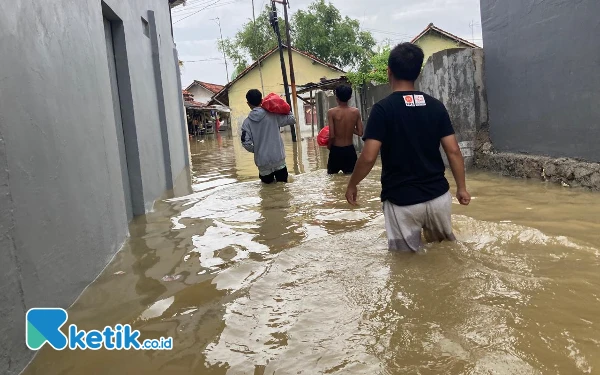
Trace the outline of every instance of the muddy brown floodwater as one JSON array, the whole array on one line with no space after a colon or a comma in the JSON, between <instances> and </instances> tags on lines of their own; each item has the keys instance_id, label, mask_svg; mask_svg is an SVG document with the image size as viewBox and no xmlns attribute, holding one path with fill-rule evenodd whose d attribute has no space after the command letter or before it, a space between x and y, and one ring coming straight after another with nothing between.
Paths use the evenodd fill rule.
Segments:
<instances>
[{"instance_id":1,"label":"muddy brown floodwater","mask_svg":"<svg viewBox=\"0 0 600 375\"><path fill-rule=\"evenodd\" d=\"M128 322L141 331L141 338L174 337L173 351L55 351L45 346L24 374L278 374L600 374L600 195L531 181L515 180L481 172L470 172L467 181L474 199L468 208L454 204L454 226L459 242L429 245L421 255L388 253L379 198L379 166L359 188L360 207L352 210L343 199L347 177L325 175L326 152L311 139L304 140L300 150L287 139L288 168L295 173L292 184L263 187L257 180L252 158L235 139L211 136L203 141L192 141L192 194L157 202L153 213L135 219L130 228L132 237L110 265L69 310L69 324L76 323L80 329L97 329Z\"/></svg>"}]
</instances>

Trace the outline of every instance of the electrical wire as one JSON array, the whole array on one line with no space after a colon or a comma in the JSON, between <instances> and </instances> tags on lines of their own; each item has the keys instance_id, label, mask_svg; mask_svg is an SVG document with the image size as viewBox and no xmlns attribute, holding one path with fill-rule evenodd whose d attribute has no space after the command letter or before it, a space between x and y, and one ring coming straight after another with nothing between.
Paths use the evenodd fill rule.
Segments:
<instances>
[{"instance_id":1,"label":"electrical wire","mask_svg":"<svg viewBox=\"0 0 600 375\"><path fill-rule=\"evenodd\" d=\"M238 3L243 0L236 0L223 3L220 2L223 0L218 0L213 3L203 8L173 22L173 24L177 23L181 21L197 14L205 10L212 9L237 3Z\"/></svg>"},{"instance_id":2,"label":"electrical wire","mask_svg":"<svg viewBox=\"0 0 600 375\"><path fill-rule=\"evenodd\" d=\"M193 13L182 18L178 20L173 22L173 24L175 24L196 14L202 11L203 10L207 9L209 6L217 4L222 0L216 0L216 1Z\"/></svg>"},{"instance_id":3,"label":"electrical wire","mask_svg":"<svg viewBox=\"0 0 600 375\"><path fill-rule=\"evenodd\" d=\"M193 4L195 5L188 5L182 8L173 11L173 14L190 13L194 10L206 5L214 1L215 0L201 0L200 2L196 3Z\"/></svg>"},{"instance_id":4,"label":"electrical wire","mask_svg":"<svg viewBox=\"0 0 600 375\"><path fill-rule=\"evenodd\" d=\"M187 63L205 62L215 61L219 61L223 58L219 57L213 57L215 58L210 58L194 60L182 60L182 62Z\"/></svg>"},{"instance_id":5,"label":"electrical wire","mask_svg":"<svg viewBox=\"0 0 600 375\"><path fill-rule=\"evenodd\" d=\"M369 31L377 33L395 36L406 37L410 37L410 35L406 33L401 33L390 31L383 30L377 29L367 28L363 28L363 30Z\"/></svg>"}]
</instances>

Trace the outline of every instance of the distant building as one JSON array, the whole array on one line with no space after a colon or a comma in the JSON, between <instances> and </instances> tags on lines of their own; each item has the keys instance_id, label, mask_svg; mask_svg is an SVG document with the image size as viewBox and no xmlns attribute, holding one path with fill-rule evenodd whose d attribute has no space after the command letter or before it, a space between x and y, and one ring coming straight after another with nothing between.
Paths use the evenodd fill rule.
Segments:
<instances>
[{"instance_id":1,"label":"distant building","mask_svg":"<svg viewBox=\"0 0 600 375\"><path fill-rule=\"evenodd\" d=\"M219 93L225 86L195 80L184 90L189 92L193 97L196 102L207 104L215 94Z\"/></svg>"},{"instance_id":2,"label":"distant building","mask_svg":"<svg viewBox=\"0 0 600 375\"><path fill-rule=\"evenodd\" d=\"M282 74L278 50L276 47L260 58L262 70L262 81L265 86L262 90L260 73L258 67L258 62L253 63L212 98L214 103L227 105L231 110L231 123L233 132L236 136L243 120L247 117L249 110L245 96L249 89L258 89L262 91L264 96L272 92L283 95L284 91ZM342 77L344 70L327 63L308 53L292 47L296 83L297 87L313 82L318 82L324 78L329 79ZM298 122L301 131L311 130L306 125L304 103L301 99L294 98L297 102L299 111ZM289 65L287 49L284 54L289 80Z\"/></svg>"},{"instance_id":3,"label":"distant building","mask_svg":"<svg viewBox=\"0 0 600 375\"><path fill-rule=\"evenodd\" d=\"M480 48L479 46L439 28L432 23L431 23L418 35L410 42L419 46L423 49L425 56L424 64L426 63L429 57L435 53L445 50L455 48Z\"/></svg>"}]
</instances>

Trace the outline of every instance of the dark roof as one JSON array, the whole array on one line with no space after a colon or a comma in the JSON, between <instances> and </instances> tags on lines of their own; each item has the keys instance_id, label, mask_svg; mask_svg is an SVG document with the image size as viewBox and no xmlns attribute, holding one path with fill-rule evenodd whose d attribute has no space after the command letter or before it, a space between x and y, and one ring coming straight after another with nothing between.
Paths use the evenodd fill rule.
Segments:
<instances>
[{"instance_id":1,"label":"dark roof","mask_svg":"<svg viewBox=\"0 0 600 375\"><path fill-rule=\"evenodd\" d=\"M199 85L210 91L214 94L215 94L221 91L224 87L224 86L195 80L185 89L189 91L193 86L198 85Z\"/></svg>"},{"instance_id":2,"label":"dark roof","mask_svg":"<svg viewBox=\"0 0 600 375\"><path fill-rule=\"evenodd\" d=\"M256 67L258 65L258 61L263 61L277 51L278 51L278 47L276 47L266 53L240 73L236 78L225 86L217 93L213 97L213 101L224 93L230 87ZM326 62L307 52L299 50L291 46L292 51L296 52L320 64L342 73L346 73L343 70L333 65ZM284 49L287 49L287 46L283 45Z\"/></svg>"},{"instance_id":3,"label":"dark roof","mask_svg":"<svg viewBox=\"0 0 600 375\"><path fill-rule=\"evenodd\" d=\"M169 0L169 5L171 8L184 4L186 0Z\"/></svg>"},{"instance_id":4,"label":"dark roof","mask_svg":"<svg viewBox=\"0 0 600 375\"><path fill-rule=\"evenodd\" d=\"M479 46L473 43L461 38L442 29L437 27L431 22L424 30L411 41L411 43L414 43L428 33L432 31L440 34L448 38L472 48L480 48Z\"/></svg>"},{"instance_id":5,"label":"dark roof","mask_svg":"<svg viewBox=\"0 0 600 375\"><path fill-rule=\"evenodd\" d=\"M301 94L312 91L319 90L333 90L338 86L344 84L348 84L348 80L346 76L342 76L342 77L334 79L324 80L319 81L321 82L315 83L309 83L299 86L298 87L297 94Z\"/></svg>"}]
</instances>

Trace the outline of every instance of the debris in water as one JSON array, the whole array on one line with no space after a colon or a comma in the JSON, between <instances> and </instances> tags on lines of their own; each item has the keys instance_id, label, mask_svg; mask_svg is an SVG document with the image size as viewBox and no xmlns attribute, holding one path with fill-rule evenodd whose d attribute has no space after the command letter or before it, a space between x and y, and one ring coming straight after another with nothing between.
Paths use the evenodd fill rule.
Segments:
<instances>
[{"instance_id":1,"label":"debris in water","mask_svg":"<svg viewBox=\"0 0 600 375\"><path fill-rule=\"evenodd\" d=\"M167 275L162 278L162 281L167 282L175 281L180 279L181 277L181 275L177 275L171 276L172 275Z\"/></svg>"}]
</instances>

